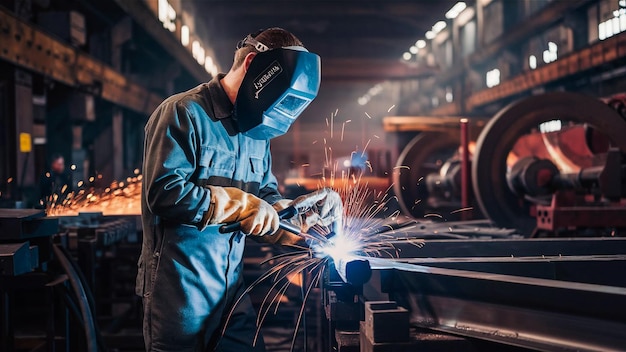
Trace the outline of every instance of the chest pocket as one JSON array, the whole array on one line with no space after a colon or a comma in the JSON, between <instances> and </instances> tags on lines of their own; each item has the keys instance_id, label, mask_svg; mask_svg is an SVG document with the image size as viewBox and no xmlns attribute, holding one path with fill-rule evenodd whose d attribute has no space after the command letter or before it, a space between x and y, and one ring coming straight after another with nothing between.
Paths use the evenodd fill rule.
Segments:
<instances>
[{"instance_id":1,"label":"chest pocket","mask_svg":"<svg viewBox=\"0 0 626 352\"><path fill-rule=\"evenodd\" d=\"M264 173L263 157L251 155L249 159L250 164L250 168L248 174L248 178L250 182L256 182L261 183Z\"/></svg>"},{"instance_id":2,"label":"chest pocket","mask_svg":"<svg viewBox=\"0 0 626 352\"><path fill-rule=\"evenodd\" d=\"M212 147L202 147L199 163L199 179L207 179L212 176L216 176L229 178L229 179L233 177L235 169L235 152L224 150Z\"/></svg>"}]
</instances>

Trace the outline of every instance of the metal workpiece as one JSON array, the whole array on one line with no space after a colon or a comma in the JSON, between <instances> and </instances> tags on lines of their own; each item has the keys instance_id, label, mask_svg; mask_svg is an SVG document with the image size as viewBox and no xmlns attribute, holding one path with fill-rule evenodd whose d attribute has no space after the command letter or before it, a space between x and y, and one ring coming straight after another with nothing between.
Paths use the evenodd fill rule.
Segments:
<instances>
[{"instance_id":1,"label":"metal workpiece","mask_svg":"<svg viewBox=\"0 0 626 352\"><path fill-rule=\"evenodd\" d=\"M29 209L0 209L0 240L20 240L52 236L58 232L58 219L48 218L43 210Z\"/></svg>"},{"instance_id":2,"label":"metal workpiece","mask_svg":"<svg viewBox=\"0 0 626 352\"><path fill-rule=\"evenodd\" d=\"M388 301L371 301L365 303L365 331L366 337L374 343L387 342L407 342L409 339L409 312L404 308L398 306L396 302Z\"/></svg>"},{"instance_id":3,"label":"metal workpiece","mask_svg":"<svg viewBox=\"0 0 626 352\"><path fill-rule=\"evenodd\" d=\"M359 258L349 256L351 257L331 259L335 269L343 281L352 285L359 286L368 282L371 277L371 269L370 262L365 258Z\"/></svg>"},{"instance_id":4,"label":"metal workpiece","mask_svg":"<svg viewBox=\"0 0 626 352\"><path fill-rule=\"evenodd\" d=\"M623 310L614 308L626 306L626 286L610 286L580 282L555 280L518 275L511 275L436 267L392 260L369 258L373 270L383 270L383 290L411 311L411 322L419 326L502 343L542 350L616 350L625 345L626 314ZM604 269L612 268L611 258L604 258Z\"/></svg>"},{"instance_id":5,"label":"metal workpiece","mask_svg":"<svg viewBox=\"0 0 626 352\"><path fill-rule=\"evenodd\" d=\"M400 306L407 309L411 326L441 333L467 337L463 349L472 349L477 341L518 347L548 351L564 350L601 351L620 350L626 343L626 312L615 307L626 307L626 278L614 273L626 270L626 238L523 238L512 232L502 232L496 228L492 238L480 230L484 222L475 222L453 224L431 223L420 224L425 228L406 229L402 235L396 231L396 239L390 242L397 250L394 258L355 256L349 258L367 261L372 272L382 278L371 283L376 291L386 294ZM376 342L367 336L367 299L363 298L363 315L360 343L366 351L389 349L400 351L414 349L418 342L411 338L410 342ZM328 311L335 312L329 318L351 327L349 320L354 319L357 308L353 306L348 316L344 308L357 301L351 296L334 294L334 304L326 306ZM453 232L455 229L465 233L464 237L451 239L424 238L418 246L414 241L428 231ZM336 281L333 287L326 280L324 289L329 292L341 287ZM386 331L381 337L389 336L395 332Z\"/></svg>"},{"instance_id":6,"label":"metal workpiece","mask_svg":"<svg viewBox=\"0 0 626 352\"><path fill-rule=\"evenodd\" d=\"M406 240L398 240L389 242L398 250L396 255L400 258L425 258L430 257L434 258L449 257L511 257L509 258L551 256L555 257L581 255L619 255L624 254L626 246L626 237L581 237L579 238L534 238L530 239L516 238L503 238L439 239L434 240L426 239L418 245Z\"/></svg>"},{"instance_id":7,"label":"metal workpiece","mask_svg":"<svg viewBox=\"0 0 626 352\"><path fill-rule=\"evenodd\" d=\"M39 266L38 250L38 246L30 246L30 242L26 242L11 244L0 244L0 276L15 276L31 272Z\"/></svg>"}]
</instances>

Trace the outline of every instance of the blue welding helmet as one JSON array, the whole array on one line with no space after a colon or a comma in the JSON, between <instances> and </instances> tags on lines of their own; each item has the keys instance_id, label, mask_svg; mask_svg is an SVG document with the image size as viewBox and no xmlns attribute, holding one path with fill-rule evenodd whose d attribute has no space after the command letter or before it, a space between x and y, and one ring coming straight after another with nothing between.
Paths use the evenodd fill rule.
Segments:
<instances>
[{"instance_id":1,"label":"blue welding helmet","mask_svg":"<svg viewBox=\"0 0 626 352\"><path fill-rule=\"evenodd\" d=\"M273 49L269 49L260 42L252 43L259 52L252 61L239 89L235 103L233 116L241 133L255 139L268 140L284 134L296 119L317 95L321 79L320 58L317 54L311 53L301 46L295 46Z\"/></svg>"}]
</instances>

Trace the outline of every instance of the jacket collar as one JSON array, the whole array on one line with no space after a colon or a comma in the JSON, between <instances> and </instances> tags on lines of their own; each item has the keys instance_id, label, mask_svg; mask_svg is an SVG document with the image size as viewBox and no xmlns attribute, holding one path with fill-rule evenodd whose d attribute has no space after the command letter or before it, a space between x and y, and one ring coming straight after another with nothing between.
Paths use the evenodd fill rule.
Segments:
<instances>
[{"instance_id":1,"label":"jacket collar","mask_svg":"<svg viewBox=\"0 0 626 352\"><path fill-rule=\"evenodd\" d=\"M207 85L209 93L210 101L211 99L214 115L214 117L221 120L232 116L233 110L234 107L223 88L220 82L220 80L226 75L222 73L214 77Z\"/></svg>"}]
</instances>

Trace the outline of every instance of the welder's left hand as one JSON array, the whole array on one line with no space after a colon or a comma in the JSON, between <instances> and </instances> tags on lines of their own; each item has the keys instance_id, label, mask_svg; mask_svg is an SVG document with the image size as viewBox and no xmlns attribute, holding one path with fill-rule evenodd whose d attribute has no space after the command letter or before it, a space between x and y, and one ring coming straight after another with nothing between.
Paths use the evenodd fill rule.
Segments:
<instances>
[{"instance_id":1,"label":"welder's left hand","mask_svg":"<svg viewBox=\"0 0 626 352\"><path fill-rule=\"evenodd\" d=\"M328 228L331 233L338 234L343 230L343 204L340 195L332 189L324 188L302 196L295 199L292 204L301 213L298 215L300 222L302 232L308 232L309 228L315 225L321 225ZM311 204L311 200L315 201Z\"/></svg>"}]
</instances>

